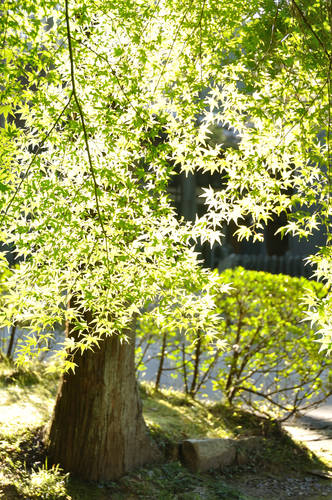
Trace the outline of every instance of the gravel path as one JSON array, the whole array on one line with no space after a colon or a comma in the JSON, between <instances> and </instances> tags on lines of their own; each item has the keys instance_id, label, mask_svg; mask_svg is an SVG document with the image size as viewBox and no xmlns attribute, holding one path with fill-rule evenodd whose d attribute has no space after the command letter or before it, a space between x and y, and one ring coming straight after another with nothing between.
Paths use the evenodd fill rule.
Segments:
<instances>
[{"instance_id":1,"label":"gravel path","mask_svg":"<svg viewBox=\"0 0 332 500\"><path fill-rule=\"evenodd\" d=\"M310 471L298 477L291 476L287 477L282 477L270 474L266 475L242 475L234 480L233 484L241 490L245 495L249 495L258 500L285 500L289 498L293 500L332 500L332 396L328 402L315 410L311 410L290 421L287 421L283 426L295 441L302 443L319 457L330 464L330 472L322 473L317 470Z\"/></svg>"},{"instance_id":2,"label":"gravel path","mask_svg":"<svg viewBox=\"0 0 332 500\"><path fill-rule=\"evenodd\" d=\"M302 443L313 452L331 465L331 472L320 475L320 472L315 470L308 471L307 475L299 477L281 477L270 475L263 476L255 475L242 476L234 483L246 494L260 500L285 500L289 498L293 500L332 500L332 396L326 403L317 409L307 412L299 417L285 423L283 427L291 436L295 440Z\"/></svg>"}]
</instances>

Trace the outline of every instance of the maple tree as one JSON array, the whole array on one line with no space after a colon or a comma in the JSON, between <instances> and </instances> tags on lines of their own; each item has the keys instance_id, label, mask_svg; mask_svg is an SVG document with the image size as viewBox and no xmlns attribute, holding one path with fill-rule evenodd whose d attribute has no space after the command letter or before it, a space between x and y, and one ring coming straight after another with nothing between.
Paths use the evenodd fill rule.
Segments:
<instances>
[{"instance_id":1,"label":"maple tree","mask_svg":"<svg viewBox=\"0 0 332 500\"><path fill-rule=\"evenodd\" d=\"M0 9L2 66L0 111L4 118L0 136L1 240L13 248L21 263L6 282L6 306L1 309L1 323L29 322L31 331L20 346L20 359L24 361L34 352L44 348L55 322L67 322L67 334L63 349L58 351L66 371L60 388L48 439L51 458L75 473L92 479L113 478L159 455L146 436L134 375L134 320L152 304L154 314L164 323L175 316L184 328L200 329L213 339L216 318L211 290L215 275L200 267L193 247L195 240L217 242L222 224L235 221L239 238L261 239L265 223L275 214L287 211L288 221L282 231L308 238L318 227L325 227L327 242L311 260L317 264L316 276L331 285L330 215L331 143L331 1L246 0L220 3L214 0L178 1L107 1L3 0ZM167 191L168 183L179 167L184 172L204 171L220 173L223 189L205 189L207 214L189 223L178 219ZM321 325L323 346L331 348L331 295L319 302L311 296L310 317ZM226 149L210 142L211 129L217 127L233 128L241 138L238 149ZM2 267L9 266L3 257Z\"/></svg>"}]
</instances>

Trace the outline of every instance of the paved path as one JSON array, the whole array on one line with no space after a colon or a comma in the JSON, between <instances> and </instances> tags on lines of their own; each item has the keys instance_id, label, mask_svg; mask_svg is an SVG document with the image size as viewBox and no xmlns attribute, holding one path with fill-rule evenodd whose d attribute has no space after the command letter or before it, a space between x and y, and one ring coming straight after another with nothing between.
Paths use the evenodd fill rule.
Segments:
<instances>
[{"instance_id":1,"label":"paved path","mask_svg":"<svg viewBox=\"0 0 332 500\"><path fill-rule=\"evenodd\" d=\"M321 457L330 464L332 471L332 396L327 401L327 402L316 409L308 411L296 418L284 424L284 427L289 434L296 440L304 443L312 452Z\"/></svg>"}]
</instances>

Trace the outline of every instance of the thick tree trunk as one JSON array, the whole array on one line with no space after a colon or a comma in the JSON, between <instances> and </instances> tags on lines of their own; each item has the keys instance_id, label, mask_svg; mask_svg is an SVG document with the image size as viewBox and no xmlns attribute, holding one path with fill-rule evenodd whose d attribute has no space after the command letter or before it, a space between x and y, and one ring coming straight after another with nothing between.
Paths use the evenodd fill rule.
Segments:
<instances>
[{"instance_id":1,"label":"thick tree trunk","mask_svg":"<svg viewBox=\"0 0 332 500\"><path fill-rule=\"evenodd\" d=\"M161 455L155 444L148 435L142 414L142 409L136 381L134 359L135 338L134 329L128 333L131 343L121 342L117 336L106 338L95 352L86 351L75 360L78 365L74 373L66 373L61 381L51 425L47 436L48 454L52 463L59 463L64 470L84 479L95 480L110 480L115 479L134 469L147 463L155 463L161 460Z\"/></svg>"}]
</instances>

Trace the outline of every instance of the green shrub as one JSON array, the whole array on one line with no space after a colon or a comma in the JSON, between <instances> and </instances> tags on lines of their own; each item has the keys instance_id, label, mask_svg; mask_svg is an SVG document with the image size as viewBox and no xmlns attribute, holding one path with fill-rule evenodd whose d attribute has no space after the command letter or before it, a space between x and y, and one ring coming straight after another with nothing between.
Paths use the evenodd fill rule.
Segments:
<instances>
[{"instance_id":1,"label":"green shrub","mask_svg":"<svg viewBox=\"0 0 332 500\"><path fill-rule=\"evenodd\" d=\"M241 268L224 271L220 277L223 282L230 283L232 287L229 293L217 296L217 309L222 317L219 327L220 336L226 339L230 347L222 356L222 364L214 378L214 388L220 391L229 403L244 403L256 410L277 416L294 413L301 408L312 406L312 398L325 399L329 393L328 375L331 370L331 363L319 350L320 345L316 342L315 334L308 321L304 321L305 315L304 295L310 291L322 296L326 293L322 285L305 279L254 271L248 271Z\"/></svg>"},{"instance_id":2,"label":"green shrub","mask_svg":"<svg viewBox=\"0 0 332 500\"><path fill-rule=\"evenodd\" d=\"M316 342L315 333L305 318L306 307L303 301L304 294L310 292L322 297L327 292L321 284L309 280L236 268L224 271L217 279L215 293L216 311L220 316L215 344L207 341L203 331L196 330L193 336L181 334L181 325L161 328L147 318L142 321L138 333L139 347L137 353L139 369L144 370L149 359L158 358L155 380L155 387L159 386L162 374L167 373L182 379L184 391L194 397L202 391L209 381L220 398L232 405L244 405L265 414L286 418L299 410L311 407L331 394L331 362L319 351L320 345ZM220 349L221 341L227 341L227 350ZM151 355L152 345L155 350L158 344L160 351ZM230 286L228 292L220 291L225 284Z\"/></svg>"}]
</instances>

